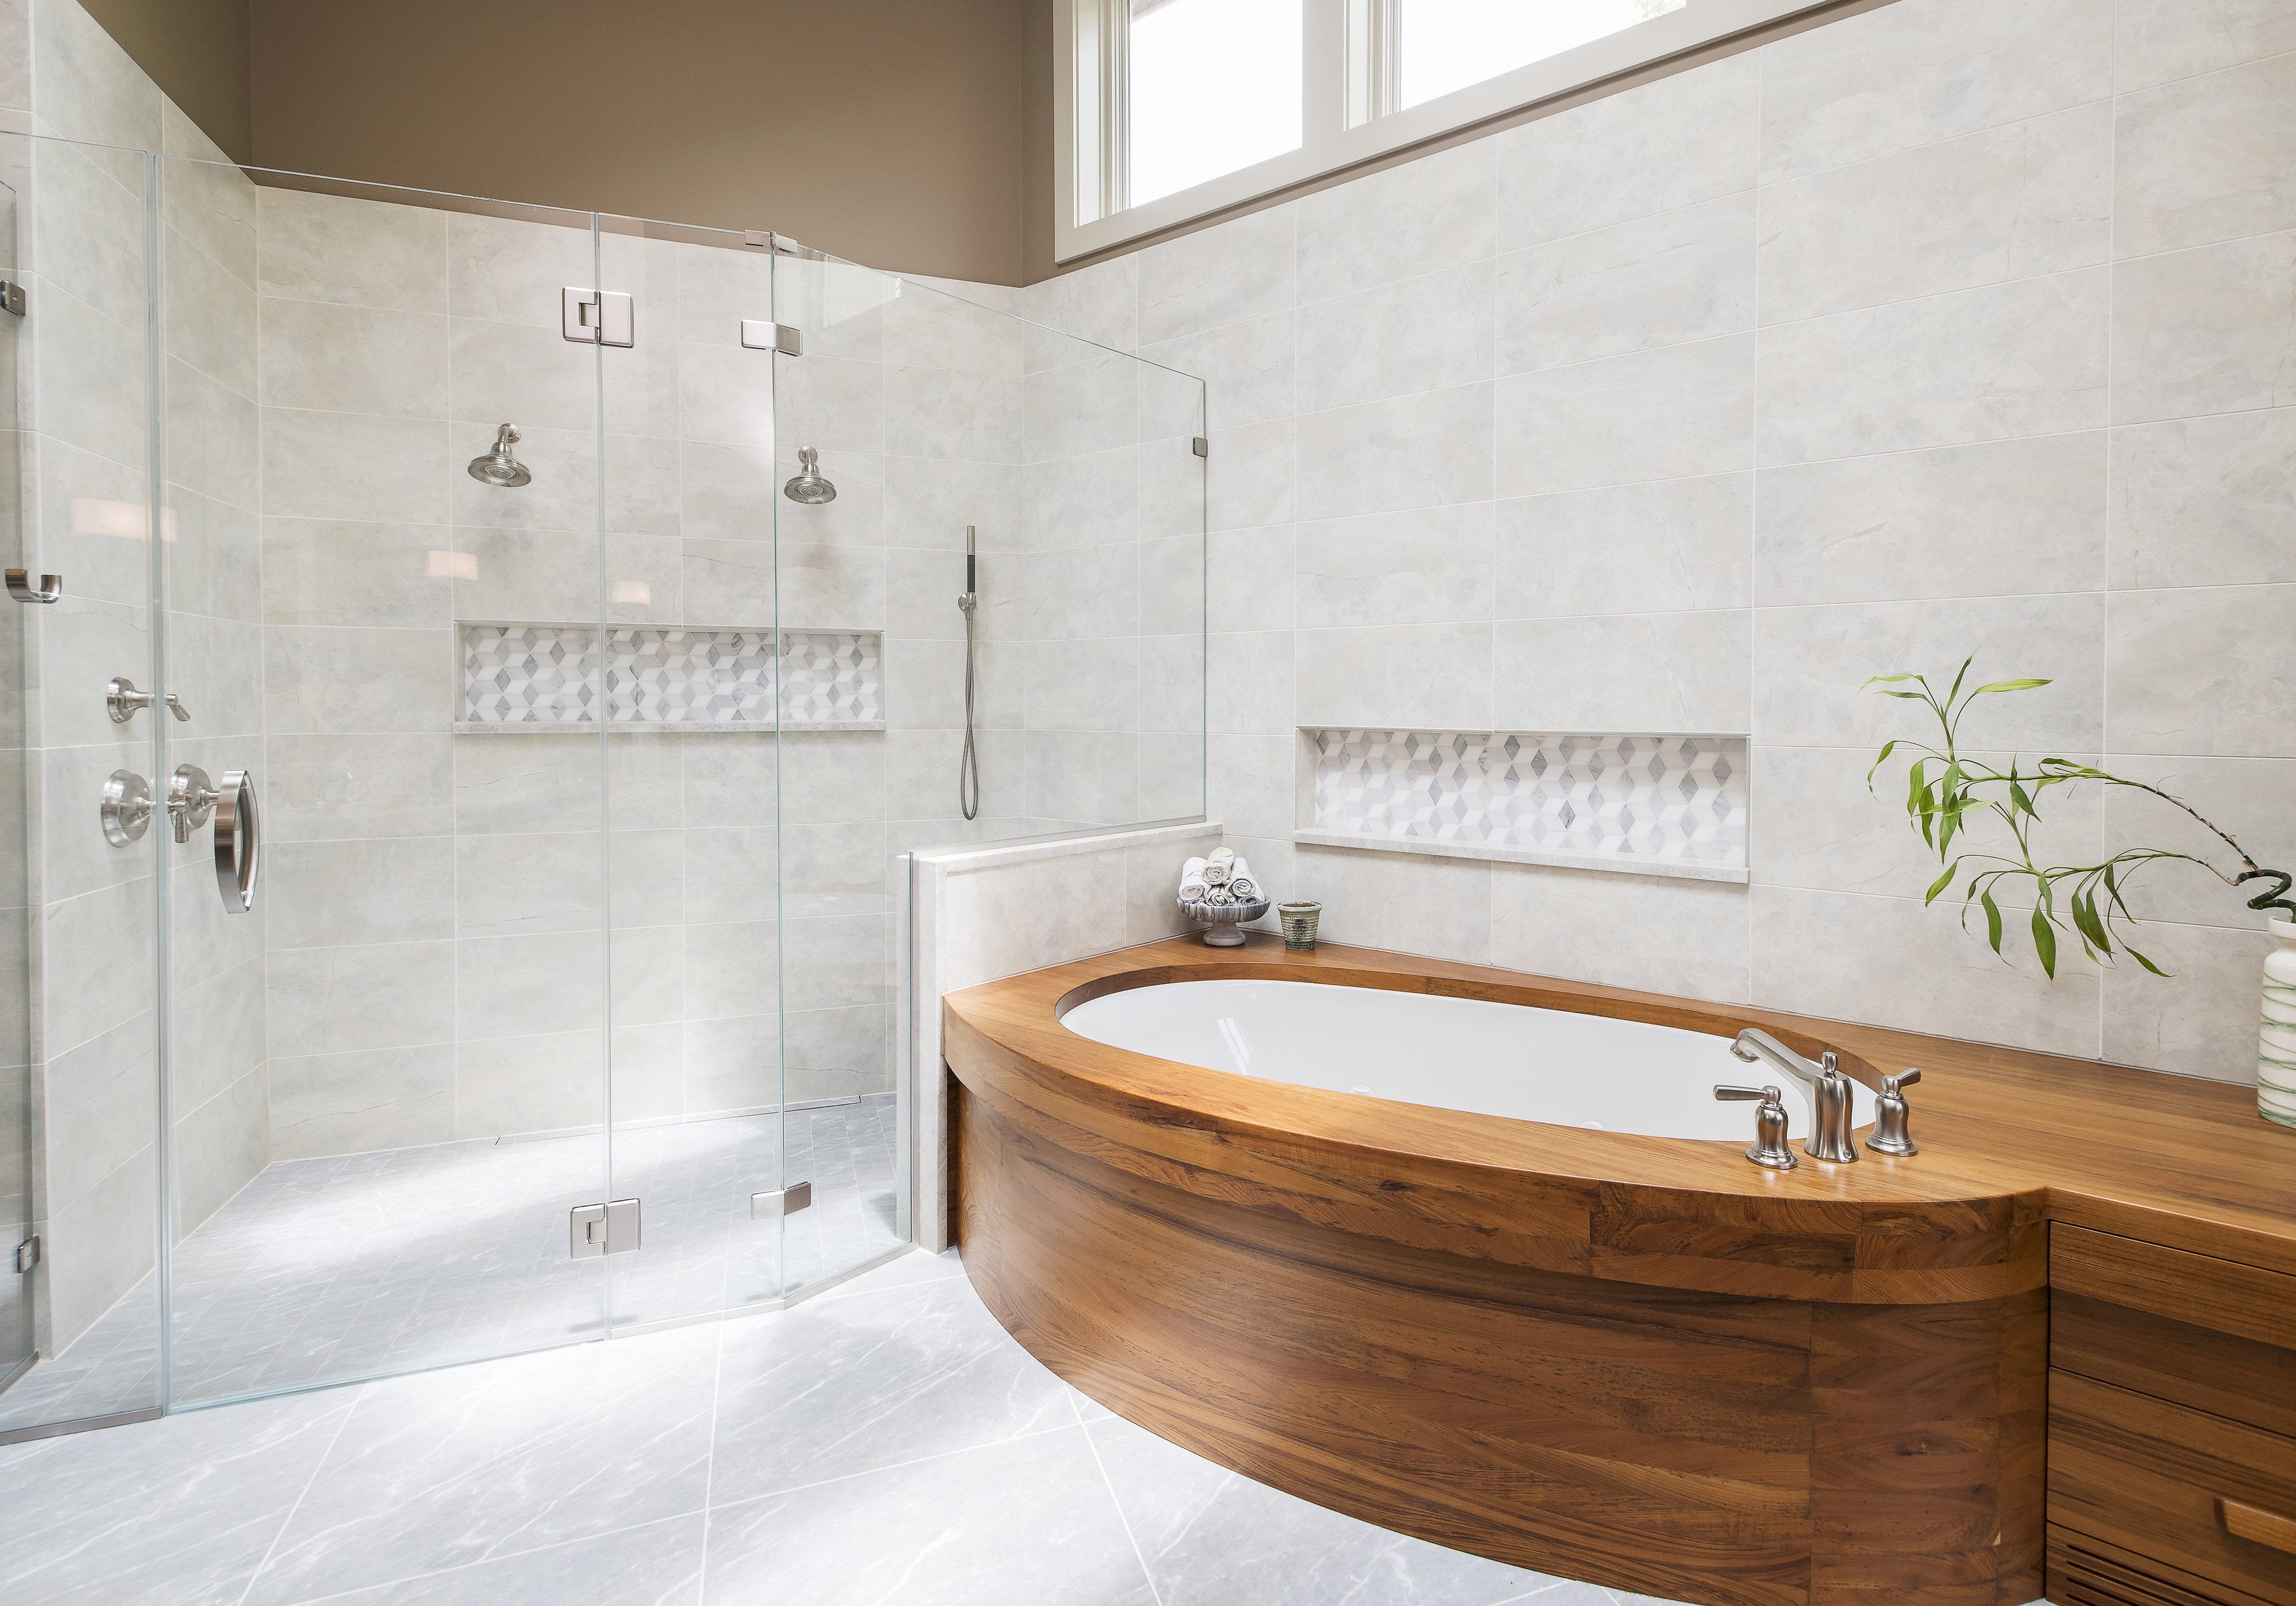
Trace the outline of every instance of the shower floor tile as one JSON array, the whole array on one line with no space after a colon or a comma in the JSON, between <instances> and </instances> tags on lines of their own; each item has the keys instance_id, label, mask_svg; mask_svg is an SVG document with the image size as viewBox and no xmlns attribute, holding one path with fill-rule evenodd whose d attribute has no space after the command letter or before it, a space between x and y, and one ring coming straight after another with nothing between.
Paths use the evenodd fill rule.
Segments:
<instances>
[{"instance_id":1,"label":"shower floor tile","mask_svg":"<svg viewBox=\"0 0 2296 1606\"><path fill-rule=\"evenodd\" d=\"M272 1164L176 1249L173 1289L175 1398L182 1403L422 1368L600 1337L610 1328L718 1311L781 1297L819 1281L897 1247L894 1098L878 1094L849 1105L625 1129L613 1134L612 1196L643 1199L643 1247L636 1253L575 1261L567 1256L567 1211L609 1197L605 1134L446 1145ZM0 1429L150 1407L159 1400L153 1284L148 1277L57 1359L38 1364L0 1398ZM750 1218L750 1194L776 1187L785 1119L787 1179L813 1182L813 1207L778 1223Z\"/></svg>"}]
</instances>

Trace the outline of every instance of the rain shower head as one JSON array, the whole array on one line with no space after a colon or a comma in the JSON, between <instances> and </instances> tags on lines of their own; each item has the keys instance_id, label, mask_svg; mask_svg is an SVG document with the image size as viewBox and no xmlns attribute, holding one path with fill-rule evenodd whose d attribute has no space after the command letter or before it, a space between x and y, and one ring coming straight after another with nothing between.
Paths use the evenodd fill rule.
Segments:
<instances>
[{"instance_id":1,"label":"rain shower head","mask_svg":"<svg viewBox=\"0 0 2296 1606\"><path fill-rule=\"evenodd\" d=\"M783 491L791 499L801 504L816 505L832 501L837 495L836 487L818 472L816 449L808 447L800 449L799 457L800 473L785 482Z\"/></svg>"},{"instance_id":2,"label":"rain shower head","mask_svg":"<svg viewBox=\"0 0 2296 1606\"><path fill-rule=\"evenodd\" d=\"M473 479L502 488L518 488L530 484L531 475L527 467L517 460L512 451L512 446L521 439L521 432L514 425L506 423L500 426L492 451L470 461L467 471Z\"/></svg>"}]
</instances>

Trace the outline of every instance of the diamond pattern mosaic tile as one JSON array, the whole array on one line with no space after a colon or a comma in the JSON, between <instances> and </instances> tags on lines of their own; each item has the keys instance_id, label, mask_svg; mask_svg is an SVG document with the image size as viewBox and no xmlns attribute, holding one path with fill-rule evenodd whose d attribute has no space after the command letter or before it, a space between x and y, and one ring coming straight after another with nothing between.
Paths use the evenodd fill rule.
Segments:
<instances>
[{"instance_id":1,"label":"diamond pattern mosaic tile","mask_svg":"<svg viewBox=\"0 0 2296 1606\"><path fill-rule=\"evenodd\" d=\"M1319 830L1387 837L1505 845L1546 852L1726 865L1746 861L1747 765L1744 739L1703 736L1464 733L1334 729L1315 732L1314 825Z\"/></svg>"},{"instance_id":2,"label":"diamond pattern mosaic tile","mask_svg":"<svg viewBox=\"0 0 2296 1606\"><path fill-rule=\"evenodd\" d=\"M874 632L788 631L780 633L779 652L772 630L718 630L625 627L609 630L604 697L612 724L773 728L778 690L787 722L866 723L882 721L880 637ZM463 721L483 724L594 724L598 716L597 630L584 626L465 624L463 628Z\"/></svg>"}]
</instances>

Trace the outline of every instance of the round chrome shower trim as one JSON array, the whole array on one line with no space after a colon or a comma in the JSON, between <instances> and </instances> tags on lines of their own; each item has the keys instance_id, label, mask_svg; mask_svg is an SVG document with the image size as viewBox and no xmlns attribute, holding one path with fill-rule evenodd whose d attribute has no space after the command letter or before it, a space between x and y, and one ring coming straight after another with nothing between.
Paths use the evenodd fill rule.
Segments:
<instances>
[{"instance_id":1,"label":"round chrome shower trim","mask_svg":"<svg viewBox=\"0 0 2296 1606\"><path fill-rule=\"evenodd\" d=\"M505 423L500 426L491 452L471 460L467 471L473 479L502 488L518 488L531 482L531 473L512 455L512 447L521 439L521 432L512 424Z\"/></svg>"}]
</instances>

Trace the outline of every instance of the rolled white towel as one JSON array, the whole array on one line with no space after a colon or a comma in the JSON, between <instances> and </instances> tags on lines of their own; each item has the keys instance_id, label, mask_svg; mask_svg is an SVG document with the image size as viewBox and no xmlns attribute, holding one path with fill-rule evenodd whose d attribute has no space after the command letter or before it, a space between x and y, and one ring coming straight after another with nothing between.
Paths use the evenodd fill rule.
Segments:
<instances>
[{"instance_id":1,"label":"rolled white towel","mask_svg":"<svg viewBox=\"0 0 2296 1606\"><path fill-rule=\"evenodd\" d=\"M1181 901L1200 901L1210 885L1203 877L1207 861L1201 857L1191 857L1184 863L1177 894Z\"/></svg>"},{"instance_id":2,"label":"rolled white towel","mask_svg":"<svg viewBox=\"0 0 2296 1606\"><path fill-rule=\"evenodd\" d=\"M1230 865L1214 861L1208 863L1203 873L1206 883L1213 886L1226 885L1231 878L1232 869Z\"/></svg>"},{"instance_id":3,"label":"rolled white towel","mask_svg":"<svg viewBox=\"0 0 2296 1606\"><path fill-rule=\"evenodd\" d=\"M1255 901L1259 895L1255 877L1251 875L1248 862L1243 857L1238 856L1234 860L1227 885L1238 902L1246 903Z\"/></svg>"},{"instance_id":4,"label":"rolled white towel","mask_svg":"<svg viewBox=\"0 0 2296 1606\"><path fill-rule=\"evenodd\" d=\"M1237 857L1233 851L1222 847L1207 857L1207 865L1217 865L1226 868L1232 868Z\"/></svg>"}]
</instances>

